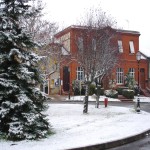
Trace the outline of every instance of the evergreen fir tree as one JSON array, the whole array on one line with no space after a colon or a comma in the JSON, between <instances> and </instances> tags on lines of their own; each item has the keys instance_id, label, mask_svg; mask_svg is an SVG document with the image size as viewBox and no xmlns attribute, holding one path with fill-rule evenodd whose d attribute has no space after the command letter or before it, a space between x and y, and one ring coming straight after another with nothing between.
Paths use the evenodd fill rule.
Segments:
<instances>
[{"instance_id":1,"label":"evergreen fir tree","mask_svg":"<svg viewBox=\"0 0 150 150\"><path fill-rule=\"evenodd\" d=\"M44 102L47 98L36 86L42 81L39 72L37 64L40 58L35 54L31 52L31 49L35 47L36 44L32 41L30 37L18 23L20 16L29 17L37 12L32 13L28 11L29 9L28 0L0 0L0 134L5 135L7 139L12 140L33 139L37 139L45 137L48 133L50 127L45 115L43 113L46 107Z\"/></svg>"}]
</instances>

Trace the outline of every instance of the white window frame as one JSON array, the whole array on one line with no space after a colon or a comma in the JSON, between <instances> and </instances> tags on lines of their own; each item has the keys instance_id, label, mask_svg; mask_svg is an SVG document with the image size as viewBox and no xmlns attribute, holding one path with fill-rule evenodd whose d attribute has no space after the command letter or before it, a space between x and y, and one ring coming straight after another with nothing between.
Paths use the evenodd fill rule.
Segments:
<instances>
[{"instance_id":1,"label":"white window frame","mask_svg":"<svg viewBox=\"0 0 150 150\"><path fill-rule=\"evenodd\" d=\"M129 43L130 53L135 53L134 44L134 42L133 41L129 41Z\"/></svg>"},{"instance_id":2,"label":"white window frame","mask_svg":"<svg viewBox=\"0 0 150 150\"><path fill-rule=\"evenodd\" d=\"M123 68L117 68L116 72L116 76L117 80L116 78L117 84L123 84L124 82L124 73Z\"/></svg>"},{"instance_id":3,"label":"white window frame","mask_svg":"<svg viewBox=\"0 0 150 150\"><path fill-rule=\"evenodd\" d=\"M79 51L83 51L84 48L83 39L82 37L78 37L78 47Z\"/></svg>"},{"instance_id":4,"label":"white window frame","mask_svg":"<svg viewBox=\"0 0 150 150\"><path fill-rule=\"evenodd\" d=\"M149 63L149 80L150 78L150 61Z\"/></svg>"},{"instance_id":5,"label":"white window frame","mask_svg":"<svg viewBox=\"0 0 150 150\"><path fill-rule=\"evenodd\" d=\"M83 67L77 67L77 75L76 73L77 77L77 80L84 80L84 72L82 68Z\"/></svg>"},{"instance_id":6,"label":"white window frame","mask_svg":"<svg viewBox=\"0 0 150 150\"><path fill-rule=\"evenodd\" d=\"M92 41L92 48L95 52L96 50L96 39L93 38Z\"/></svg>"},{"instance_id":7,"label":"white window frame","mask_svg":"<svg viewBox=\"0 0 150 150\"><path fill-rule=\"evenodd\" d=\"M129 75L133 78L135 78L135 69L133 68L129 68Z\"/></svg>"},{"instance_id":8,"label":"white window frame","mask_svg":"<svg viewBox=\"0 0 150 150\"><path fill-rule=\"evenodd\" d=\"M44 92L47 96L49 93L49 87L50 89L49 84L49 80L47 80L42 84L42 88L40 88L42 92ZM47 91L46 93L46 88L48 88Z\"/></svg>"},{"instance_id":9,"label":"white window frame","mask_svg":"<svg viewBox=\"0 0 150 150\"><path fill-rule=\"evenodd\" d=\"M122 53L123 53L123 47L122 40L118 40L118 44L119 52Z\"/></svg>"}]
</instances>

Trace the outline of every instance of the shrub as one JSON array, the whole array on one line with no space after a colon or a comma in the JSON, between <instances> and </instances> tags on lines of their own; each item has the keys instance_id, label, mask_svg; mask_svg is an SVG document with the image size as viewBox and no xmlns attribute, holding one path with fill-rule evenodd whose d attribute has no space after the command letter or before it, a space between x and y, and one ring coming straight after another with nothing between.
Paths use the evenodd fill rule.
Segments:
<instances>
[{"instance_id":1,"label":"shrub","mask_svg":"<svg viewBox=\"0 0 150 150\"><path fill-rule=\"evenodd\" d=\"M80 95L80 91L79 88L75 88L74 90L74 94L75 96Z\"/></svg>"},{"instance_id":2,"label":"shrub","mask_svg":"<svg viewBox=\"0 0 150 150\"><path fill-rule=\"evenodd\" d=\"M127 98L129 99L133 99L134 97L134 90L126 89L125 88L122 92L122 95Z\"/></svg>"},{"instance_id":3,"label":"shrub","mask_svg":"<svg viewBox=\"0 0 150 150\"><path fill-rule=\"evenodd\" d=\"M122 91L125 89L129 89L126 87L118 87L117 90L119 95L122 95Z\"/></svg>"},{"instance_id":4,"label":"shrub","mask_svg":"<svg viewBox=\"0 0 150 150\"><path fill-rule=\"evenodd\" d=\"M104 88L100 88L100 95L104 95Z\"/></svg>"},{"instance_id":5,"label":"shrub","mask_svg":"<svg viewBox=\"0 0 150 150\"><path fill-rule=\"evenodd\" d=\"M95 87L97 87L93 84L90 84L89 89L89 95L92 95L96 92Z\"/></svg>"},{"instance_id":6,"label":"shrub","mask_svg":"<svg viewBox=\"0 0 150 150\"><path fill-rule=\"evenodd\" d=\"M112 90L105 90L104 92L105 96L112 98L118 98L118 91L114 90L110 89Z\"/></svg>"},{"instance_id":7,"label":"shrub","mask_svg":"<svg viewBox=\"0 0 150 150\"><path fill-rule=\"evenodd\" d=\"M125 86L129 88L130 89L134 89L134 88L136 84L136 82L132 75L128 72L125 77Z\"/></svg>"},{"instance_id":8,"label":"shrub","mask_svg":"<svg viewBox=\"0 0 150 150\"><path fill-rule=\"evenodd\" d=\"M85 95L85 87L82 87L81 91L81 95Z\"/></svg>"}]
</instances>

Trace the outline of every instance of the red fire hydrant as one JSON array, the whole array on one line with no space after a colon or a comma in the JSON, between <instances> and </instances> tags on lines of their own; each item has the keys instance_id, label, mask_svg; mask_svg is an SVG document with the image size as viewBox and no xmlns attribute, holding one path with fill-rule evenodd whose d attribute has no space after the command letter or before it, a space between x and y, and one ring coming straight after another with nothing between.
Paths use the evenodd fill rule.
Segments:
<instances>
[{"instance_id":1,"label":"red fire hydrant","mask_svg":"<svg viewBox=\"0 0 150 150\"><path fill-rule=\"evenodd\" d=\"M104 102L105 107L107 107L108 103L108 98L106 98L105 97Z\"/></svg>"}]
</instances>

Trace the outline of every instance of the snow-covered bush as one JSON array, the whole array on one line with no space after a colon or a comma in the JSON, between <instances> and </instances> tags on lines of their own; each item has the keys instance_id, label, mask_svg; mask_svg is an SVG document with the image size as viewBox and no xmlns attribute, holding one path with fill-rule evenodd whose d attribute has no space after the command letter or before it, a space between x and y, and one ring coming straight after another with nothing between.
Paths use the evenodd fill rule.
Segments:
<instances>
[{"instance_id":1,"label":"snow-covered bush","mask_svg":"<svg viewBox=\"0 0 150 150\"><path fill-rule=\"evenodd\" d=\"M130 89L134 89L134 88L136 85L137 84L134 78L133 79L133 75L132 77L130 73L127 73L125 77L125 86L129 88Z\"/></svg>"},{"instance_id":2,"label":"snow-covered bush","mask_svg":"<svg viewBox=\"0 0 150 150\"><path fill-rule=\"evenodd\" d=\"M122 91L125 89L128 89L128 87L123 87L125 86L121 87L117 87L117 89L115 90L117 90L119 95L122 95Z\"/></svg>"},{"instance_id":3,"label":"snow-covered bush","mask_svg":"<svg viewBox=\"0 0 150 150\"><path fill-rule=\"evenodd\" d=\"M104 92L105 96L112 98L118 98L118 91L110 89L111 90L105 90Z\"/></svg>"},{"instance_id":4,"label":"snow-covered bush","mask_svg":"<svg viewBox=\"0 0 150 150\"><path fill-rule=\"evenodd\" d=\"M78 80L74 80L72 83L72 84L74 95L81 95L79 94L84 95L85 93L85 88L83 82L83 81Z\"/></svg>"},{"instance_id":5,"label":"snow-covered bush","mask_svg":"<svg viewBox=\"0 0 150 150\"><path fill-rule=\"evenodd\" d=\"M113 90L116 89L117 84L116 86L116 80L114 79L110 79L109 82L109 88Z\"/></svg>"},{"instance_id":6,"label":"snow-covered bush","mask_svg":"<svg viewBox=\"0 0 150 150\"><path fill-rule=\"evenodd\" d=\"M134 97L134 90L126 89L125 88L122 92L122 95L127 98L129 99L133 99Z\"/></svg>"}]
</instances>

